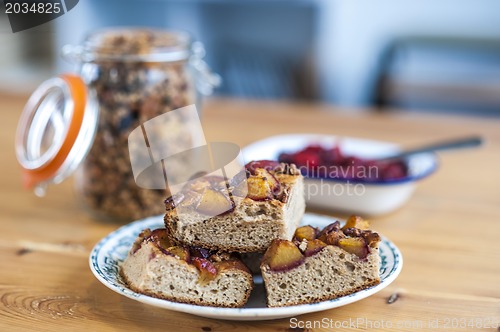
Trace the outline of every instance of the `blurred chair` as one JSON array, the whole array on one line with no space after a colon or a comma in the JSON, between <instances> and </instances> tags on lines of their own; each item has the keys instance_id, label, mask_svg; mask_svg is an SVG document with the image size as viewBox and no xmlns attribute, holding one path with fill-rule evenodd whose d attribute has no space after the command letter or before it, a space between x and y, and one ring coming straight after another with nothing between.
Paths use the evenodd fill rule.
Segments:
<instances>
[{"instance_id":1,"label":"blurred chair","mask_svg":"<svg viewBox=\"0 0 500 332\"><path fill-rule=\"evenodd\" d=\"M215 52L215 65L224 79L223 85L217 92L221 94L240 97L264 99L310 99L314 94L312 78L304 59L296 59L274 49L262 49L258 50L253 47L249 48L243 45L226 45L222 47L216 47L224 52Z\"/></svg>"},{"instance_id":2,"label":"blurred chair","mask_svg":"<svg viewBox=\"0 0 500 332\"><path fill-rule=\"evenodd\" d=\"M286 1L226 1L200 3L199 10L200 24L203 28L199 34L207 48L207 60L211 65L223 78L223 84L217 92L222 95L264 99L308 99L314 97L313 72L308 61L312 58L314 42L314 21L317 8L315 4L309 1L290 0Z\"/></svg>"},{"instance_id":3,"label":"blurred chair","mask_svg":"<svg viewBox=\"0 0 500 332\"><path fill-rule=\"evenodd\" d=\"M373 103L381 108L400 108L414 110L436 110L462 112L478 115L489 115L500 116L500 39L455 38L447 37L433 37L418 36L397 39L390 43L381 57L379 70L373 91Z\"/></svg>"}]
</instances>

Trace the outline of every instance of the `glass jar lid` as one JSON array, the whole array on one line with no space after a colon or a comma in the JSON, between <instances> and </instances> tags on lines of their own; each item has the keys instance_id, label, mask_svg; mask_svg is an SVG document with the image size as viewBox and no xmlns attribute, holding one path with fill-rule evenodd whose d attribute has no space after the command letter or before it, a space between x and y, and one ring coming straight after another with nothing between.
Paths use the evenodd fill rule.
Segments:
<instances>
[{"instance_id":1,"label":"glass jar lid","mask_svg":"<svg viewBox=\"0 0 500 332\"><path fill-rule=\"evenodd\" d=\"M43 82L33 93L25 106L18 124L15 145L17 158L22 168L24 186L34 190L38 196L44 196L48 183L59 183L73 172L86 155L91 146L97 125L98 113L98 108L94 102L95 98L89 98L89 92L81 78L70 74L64 74Z\"/></svg>"},{"instance_id":2,"label":"glass jar lid","mask_svg":"<svg viewBox=\"0 0 500 332\"><path fill-rule=\"evenodd\" d=\"M108 28L95 31L88 36L81 45L71 45L63 47L63 55L81 62L108 61L117 61L124 62L129 61L138 62L164 62L187 61L194 53L197 50L192 48L194 44L189 33L181 31L174 31L144 28L134 28L124 27L122 28Z\"/></svg>"},{"instance_id":3,"label":"glass jar lid","mask_svg":"<svg viewBox=\"0 0 500 332\"><path fill-rule=\"evenodd\" d=\"M100 63L113 62L144 62L153 63L176 62L188 62L197 74L196 83L198 91L205 95L210 95L216 87L220 86L222 80L220 76L211 71L203 59L206 54L202 43L194 40L189 33L182 31L127 27L117 27L94 31L79 45L65 45L62 50L62 55L67 61L78 63L88 63L96 62Z\"/></svg>"}]
</instances>

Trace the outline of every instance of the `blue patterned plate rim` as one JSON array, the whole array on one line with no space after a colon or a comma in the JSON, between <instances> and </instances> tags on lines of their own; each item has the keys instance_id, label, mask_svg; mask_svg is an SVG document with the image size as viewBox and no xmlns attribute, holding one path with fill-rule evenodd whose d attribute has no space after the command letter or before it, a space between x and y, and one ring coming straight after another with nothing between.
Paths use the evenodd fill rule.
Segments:
<instances>
[{"instance_id":1,"label":"blue patterned plate rim","mask_svg":"<svg viewBox=\"0 0 500 332\"><path fill-rule=\"evenodd\" d=\"M112 232L96 244L92 250L89 259L90 268L97 279L107 287L116 292L129 298L148 304L159 307L206 317L231 320L258 320L275 319L294 316L307 313L320 311L342 306L358 301L374 294L386 287L396 279L402 269L403 259L400 250L389 240L383 236L379 246L379 253L381 257L381 265L380 269L381 281L378 285L336 299L309 304L305 304L286 307L267 308L263 302L260 307L225 308L202 306L180 303L155 298L134 292L128 288L119 275L119 264L124 260L136 237L145 228L156 228L163 227L163 214L139 220L126 225ZM309 224L322 227L339 219L334 217L307 213L300 224Z\"/></svg>"}]
</instances>

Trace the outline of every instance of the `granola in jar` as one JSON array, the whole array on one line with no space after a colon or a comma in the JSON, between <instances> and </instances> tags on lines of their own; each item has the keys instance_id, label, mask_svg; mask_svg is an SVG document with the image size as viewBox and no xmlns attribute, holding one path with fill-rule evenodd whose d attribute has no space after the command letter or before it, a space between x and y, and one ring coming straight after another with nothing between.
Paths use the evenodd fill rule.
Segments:
<instances>
[{"instance_id":1,"label":"granola in jar","mask_svg":"<svg viewBox=\"0 0 500 332\"><path fill-rule=\"evenodd\" d=\"M81 75L97 102L99 109L99 119L93 144L76 173L76 181L77 189L85 205L95 215L101 218L128 221L162 213L164 209L162 202L169 194L166 190L143 189L136 185L131 168L128 146L128 137L131 131L154 117L197 102L197 92L194 74L190 61L193 57L191 40L187 34L145 29L127 29L125 30L109 30L93 34L86 41L81 52ZM183 119L174 119L160 130L175 132L176 139L190 142L191 133L179 126ZM148 134L161 136L161 132Z\"/></svg>"}]
</instances>

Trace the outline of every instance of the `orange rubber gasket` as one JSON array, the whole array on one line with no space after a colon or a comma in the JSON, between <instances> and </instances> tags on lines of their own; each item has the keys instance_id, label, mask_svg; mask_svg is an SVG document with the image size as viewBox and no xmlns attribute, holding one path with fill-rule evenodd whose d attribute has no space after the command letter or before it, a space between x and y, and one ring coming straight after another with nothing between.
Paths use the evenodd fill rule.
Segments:
<instances>
[{"instance_id":1,"label":"orange rubber gasket","mask_svg":"<svg viewBox=\"0 0 500 332\"><path fill-rule=\"evenodd\" d=\"M59 77L67 83L69 88L74 107L68 130L61 147L53 159L41 167L36 169L23 169L23 183L25 187L31 189L37 184L46 181L54 176L66 160L70 152L73 147L81 129L83 121L86 104L87 93L85 84L79 76L68 74L61 74Z\"/></svg>"}]
</instances>

